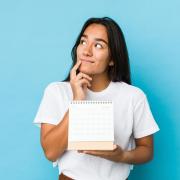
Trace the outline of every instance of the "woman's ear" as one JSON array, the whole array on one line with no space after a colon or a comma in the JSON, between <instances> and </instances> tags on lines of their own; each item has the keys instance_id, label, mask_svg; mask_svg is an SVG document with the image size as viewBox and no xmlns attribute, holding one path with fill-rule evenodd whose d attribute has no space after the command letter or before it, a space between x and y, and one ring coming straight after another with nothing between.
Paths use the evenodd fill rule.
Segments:
<instances>
[{"instance_id":1,"label":"woman's ear","mask_svg":"<svg viewBox=\"0 0 180 180\"><path fill-rule=\"evenodd\" d=\"M109 66L113 66L114 64L113 60L112 59L109 63Z\"/></svg>"}]
</instances>

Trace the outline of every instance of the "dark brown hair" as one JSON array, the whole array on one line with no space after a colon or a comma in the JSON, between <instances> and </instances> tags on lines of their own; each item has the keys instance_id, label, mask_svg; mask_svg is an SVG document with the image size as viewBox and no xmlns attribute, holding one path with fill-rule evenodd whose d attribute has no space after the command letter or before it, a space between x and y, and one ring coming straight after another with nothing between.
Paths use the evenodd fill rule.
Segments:
<instances>
[{"instance_id":1,"label":"dark brown hair","mask_svg":"<svg viewBox=\"0 0 180 180\"><path fill-rule=\"evenodd\" d=\"M91 18L87 20L83 26L81 31L77 38L76 42L72 49L71 54L73 62L71 68L76 64L77 58L77 46L79 45L80 41L81 38L86 28L90 25L95 23L96 24L100 24L106 27L109 45L110 54L110 58L113 60L114 64L113 66L109 66L108 71L108 75L110 80L114 82L120 82L122 81L131 84L130 69L128 53L124 36L122 31L118 24L112 19L108 17L104 17L102 18ZM63 81L70 81L70 71L69 73L65 80Z\"/></svg>"}]
</instances>

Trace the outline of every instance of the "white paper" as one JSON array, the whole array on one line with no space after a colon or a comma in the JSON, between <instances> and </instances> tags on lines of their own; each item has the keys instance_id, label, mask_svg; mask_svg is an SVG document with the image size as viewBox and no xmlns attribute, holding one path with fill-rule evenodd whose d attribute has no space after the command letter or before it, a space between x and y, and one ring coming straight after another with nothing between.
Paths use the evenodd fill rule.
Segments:
<instances>
[{"instance_id":1,"label":"white paper","mask_svg":"<svg viewBox=\"0 0 180 180\"><path fill-rule=\"evenodd\" d=\"M69 112L69 122L68 137L68 141L114 141L114 137L113 108L113 102L111 101L73 101L70 103Z\"/></svg>"}]
</instances>

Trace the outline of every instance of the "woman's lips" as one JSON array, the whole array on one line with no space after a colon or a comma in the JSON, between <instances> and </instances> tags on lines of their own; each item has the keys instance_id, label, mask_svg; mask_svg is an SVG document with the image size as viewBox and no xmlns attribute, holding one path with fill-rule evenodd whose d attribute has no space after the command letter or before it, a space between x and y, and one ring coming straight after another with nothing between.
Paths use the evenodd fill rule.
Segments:
<instances>
[{"instance_id":1,"label":"woman's lips","mask_svg":"<svg viewBox=\"0 0 180 180\"><path fill-rule=\"evenodd\" d=\"M93 61L85 59L79 59L83 62L94 63Z\"/></svg>"}]
</instances>

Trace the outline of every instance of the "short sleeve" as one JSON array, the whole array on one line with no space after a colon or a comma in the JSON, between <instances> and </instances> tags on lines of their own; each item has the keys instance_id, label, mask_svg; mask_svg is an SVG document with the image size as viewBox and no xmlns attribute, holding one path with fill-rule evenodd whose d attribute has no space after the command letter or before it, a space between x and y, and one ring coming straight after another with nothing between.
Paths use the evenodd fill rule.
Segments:
<instances>
[{"instance_id":1,"label":"short sleeve","mask_svg":"<svg viewBox=\"0 0 180 180\"><path fill-rule=\"evenodd\" d=\"M37 113L33 123L40 127L41 127L41 123L48 123L53 125L57 125L62 119L64 115L68 108L68 102L66 98L65 100L65 95L63 92L63 88L61 89L59 89L56 83L50 83L46 88ZM57 166L58 164L58 159L54 162L53 163L53 167Z\"/></svg>"},{"instance_id":2,"label":"short sleeve","mask_svg":"<svg viewBox=\"0 0 180 180\"><path fill-rule=\"evenodd\" d=\"M154 118L150 109L150 108L146 95L144 94L143 96L138 102L134 108L133 121L133 132L134 138L140 138L153 134L158 131L159 131L159 128Z\"/></svg>"},{"instance_id":3,"label":"short sleeve","mask_svg":"<svg viewBox=\"0 0 180 180\"><path fill-rule=\"evenodd\" d=\"M44 92L44 94L41 102L37 113L35 118L33 122L34 123L40 127L41 123L48 123L53 125L57 125L60 121L61 117L62 119L65 112L65 106L63 105L64 99L63 101L63 96L59 90L58 92L57 85L54 83L50 83L46 88Z\"/></svg>"}]
</instances>

